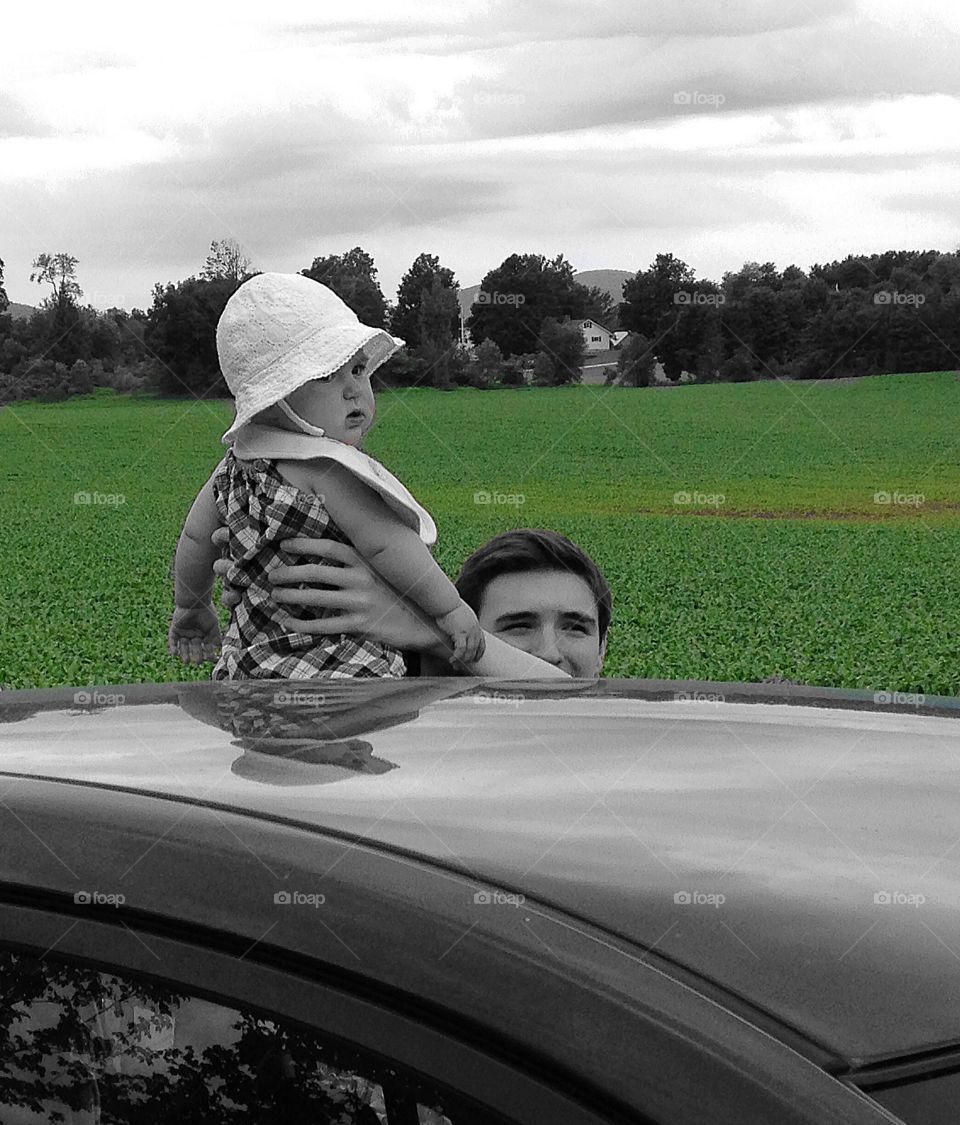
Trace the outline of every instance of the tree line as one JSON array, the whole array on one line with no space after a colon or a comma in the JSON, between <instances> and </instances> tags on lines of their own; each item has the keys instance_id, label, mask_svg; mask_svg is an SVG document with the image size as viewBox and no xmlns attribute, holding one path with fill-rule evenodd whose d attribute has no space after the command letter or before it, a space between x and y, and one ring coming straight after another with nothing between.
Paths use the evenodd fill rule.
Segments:
<instances>
[{"instance_id":1,"label":"tree line","mask_svg":"<svg viewBox=\"0 0 960 1125\"><path fill-rule=\"evenodd\" d=\"M608 380L641 387L652 383L658 363L667 381L740 381L768 378L826 378L960 368L960 254L934 251L890 251L779 271L773 263L749 262L717 281L698 279L688 265L671 254L658 254L650 266L624 281L619 303L603 289L581 285L564 255L512 254L484 277L464 325L473 347L461 347L459 286L454 273L433 254L422 252L403 276L394 303L384 297L373 258L358 246L345 253L317 257L301 273L333 288L365 323L387 329L407 344L380 372L381 383L445 388L564 384L579 381L586 351L579 323L586 319L630 333L609 370ZM26 320L10 316L0 260L0 401L34 398L57 399L103 387L212 398L227 395L216 356L215 325L230 295L257 270L235 241L214 241L201 271L185 280L155 285L149 310L83 306L77 258L65 253L37 255L30 277L47 291L38 309Z\"/></svg>"}]
</instances>

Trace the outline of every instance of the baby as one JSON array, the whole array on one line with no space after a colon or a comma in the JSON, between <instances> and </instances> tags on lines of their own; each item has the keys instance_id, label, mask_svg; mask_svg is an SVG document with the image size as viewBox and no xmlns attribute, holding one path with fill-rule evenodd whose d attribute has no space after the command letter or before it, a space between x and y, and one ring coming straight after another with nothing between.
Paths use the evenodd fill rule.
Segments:
<instances>
[{"instance_id":1,"label":"baby","mask_svg":"<svg viewBox=\"0 0 960 1125\"><path fill-rule=\"evenodd\" d=\"M417 604L449 639L456 659L468 664L480 658L485 643L476 618L428 551L437 539L435 523L399 480L359 448L376 414L370 376L403 342L364 324L329 288L300 275L264 273L245 282L228 301L216 330L221 370L235 400L236 419L222 439L231 448L197 496L180 536L175 563L175 609L169 632L170 654L182 656L219 632L212 600L213 564L218 556L210 537L221 524L228 526L231 567L226 581L241 592L241 602L233 611L212 679L402 676L406 670L401 652L372 640L345 634L322 636L293 632L282 623L283 610L272 601L268 573L277 566L299 562L280 549L280 541L299 537L331 537L348 542L404 597ZM212 657L211 644L204 643L202 656Z\"/></svg>"}]
</instances>

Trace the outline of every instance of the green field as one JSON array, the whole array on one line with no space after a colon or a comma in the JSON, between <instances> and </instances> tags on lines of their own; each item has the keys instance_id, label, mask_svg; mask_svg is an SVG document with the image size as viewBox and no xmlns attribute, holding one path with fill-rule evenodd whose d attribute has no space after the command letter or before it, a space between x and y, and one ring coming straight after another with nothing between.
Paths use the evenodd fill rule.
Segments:
<instances>
[{"instance_id":1,"label":"green field","mask_svg":"<svg viewBox=\"0 0 960 1125\"><path fill-rule=\"evenodd\" d=\"M562 529L600 562L615 593L615 615L607 668L608 675L751 681L778 674L811 684L960 695L960 383L952 372L811 384L767 383L637 390L585 387L449 393L415 389L383 393L369 446L434 513L442 535L436 557L450 574L489 534L518 525ZM228 402L190 403L100 394L59 404L19 404L1 412L0 558L5 621L0 630L0 684L17 687L205 678L166 656L165 633L172 603L168 571L179 530L194 495L222 454L219 438L233 415Z\"/></svg>"}]
</instances>

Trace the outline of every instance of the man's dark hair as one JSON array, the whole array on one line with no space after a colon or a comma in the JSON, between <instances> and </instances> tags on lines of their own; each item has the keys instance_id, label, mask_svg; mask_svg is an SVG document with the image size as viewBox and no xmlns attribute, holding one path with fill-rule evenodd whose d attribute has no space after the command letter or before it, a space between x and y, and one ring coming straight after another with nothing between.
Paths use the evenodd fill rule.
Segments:
<instances>
[{"instance_id":1,"label":"man's dark hair","mask_svg":"<svg viewBox=\"0 0 960 1125\"><path fill-rule=\"evenodd\" d=\"M504 574L551 570L566 570L581 578L592 592L596 603L600 643L605 639L612 613L612 595L604 575L591 557L566 537L553 531L541 529L518 529L498 534L467 558L455 583L460 596L477 613L487 586L494 579Z\"/></svg>"}]
</instances>

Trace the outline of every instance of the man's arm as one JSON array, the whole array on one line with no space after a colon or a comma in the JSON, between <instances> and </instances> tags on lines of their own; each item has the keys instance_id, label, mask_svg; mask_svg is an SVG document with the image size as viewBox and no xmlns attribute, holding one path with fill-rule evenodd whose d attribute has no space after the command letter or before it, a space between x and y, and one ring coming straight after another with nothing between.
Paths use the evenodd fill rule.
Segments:
<instances>
[{"instance_id":1,"label":"man's arm","mask_svg":"<svg viewBox=\"0 0 960 1125\"><path fill-rule=\"evenodd\" d=\"M466 670L469 675L511 680L532 679L569 679L568 673L536 656L510 645L498 637L484 631L485 649L479 660L466 663ZM447 659L439 659L439 651L435 645L422 653L421 676L439 676L448 675L453 672Z\"/></svg>"}]
</instances>

